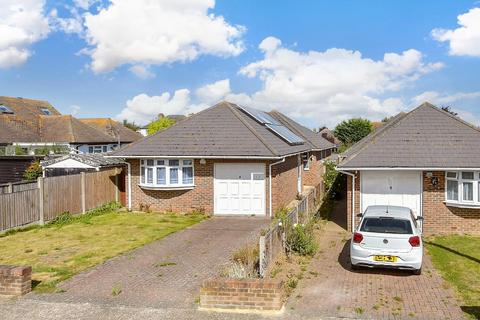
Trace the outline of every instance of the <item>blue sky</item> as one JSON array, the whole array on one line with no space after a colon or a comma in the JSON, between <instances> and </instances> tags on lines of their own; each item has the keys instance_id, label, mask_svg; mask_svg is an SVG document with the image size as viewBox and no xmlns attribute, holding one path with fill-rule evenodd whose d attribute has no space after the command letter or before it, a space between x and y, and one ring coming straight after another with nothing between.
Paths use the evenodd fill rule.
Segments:
<instances>
[{"instance_id":1,"label":"blue sky","mask_svg":"<svg viewBox=\"0 0 480 320\"><path fill-rule=\"evenodd\" d=\"M108 1L76 0L71 2L32 0L6 1L7 5L0 9L0 36L3 28L12 39L0 42L0 95L17 96L48 100L63 113L74 113L79 117L106 117L127 118L141 124L159 113L192 113L223 99L268 110L274 108L286 113L310 127L333 126L340 120L355 116L367 117L374 120L410 109L426 99L439 105L450 105L467 120L480 124L480 13L478 1L288 1L205 0L161 1L143 0L133 1L117 0L114 5ZM24 23L18 10L35 16ZM463 15L462 25L457 20Z\"/></svg>"}]
</instances>

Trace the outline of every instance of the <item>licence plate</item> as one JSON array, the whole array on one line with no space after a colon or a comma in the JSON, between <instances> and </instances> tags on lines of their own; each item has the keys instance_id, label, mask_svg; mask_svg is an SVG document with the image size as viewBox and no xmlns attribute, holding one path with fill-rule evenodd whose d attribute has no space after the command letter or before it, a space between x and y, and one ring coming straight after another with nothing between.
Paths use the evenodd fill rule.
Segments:
<instances>
[{"instance_id":1,"label":"licence plate","mask_svg":"<svg viewBox=\"0 0 480 320\"><path fill-rule=\"evenodd\" d=\"M391 262L395 262L397 261L397 257L395 256L375 255L377 256L374 256L374 261Z\"/></svg>"}]
</instances>

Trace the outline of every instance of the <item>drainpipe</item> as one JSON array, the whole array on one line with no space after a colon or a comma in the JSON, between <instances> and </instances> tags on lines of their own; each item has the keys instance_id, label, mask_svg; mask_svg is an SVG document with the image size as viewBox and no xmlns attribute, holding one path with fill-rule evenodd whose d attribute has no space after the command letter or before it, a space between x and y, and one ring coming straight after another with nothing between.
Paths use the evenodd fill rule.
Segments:
<instances>
[{"instance_id":1,"label":"drainpipe","mask_svg":"<svg viewBox=\"0 0 480 320\"><path fill-rule=\"evenodd\" d=\"M352 216L351 218L352 222L351 229L353 233L355 229L355 184L356 178L355 174L349 173L351 172L342 171L337 169L337 171L343 174L348 175L352 177Z\"/></svg>"},{"instance_id":2,"label":"drainpipe","mask_svg":"<svg viewBox=\"0 0 480 320\"><path fill-rule=\"evenodd\" d=\"M272 202L272 167L275 165L285 162L285 158L282 158L282 160L276 162L269 165L269 216L271 219L273 215Z\"/></svg>"},{"instance_id":3,"label":"drainpipe","mask_svg":"<svg viewBox=\"0 0 480 320\"><path fill-rule=\"evenodd\" d=\"M127 166L127 195L128 201L127 199L128 205L128 209L130 212L132 207L131 200L131 164L128 162L126 162Z\"/></svg>"}]
</instances>

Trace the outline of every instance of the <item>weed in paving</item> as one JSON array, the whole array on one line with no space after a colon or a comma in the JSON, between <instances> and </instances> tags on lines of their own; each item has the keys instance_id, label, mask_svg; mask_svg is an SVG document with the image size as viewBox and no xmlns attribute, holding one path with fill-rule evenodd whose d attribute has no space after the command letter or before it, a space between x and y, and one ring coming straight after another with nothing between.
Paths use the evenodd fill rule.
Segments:
<instances>
[{"instance_id":1,"label":"weed in paving","mask_svg":"<svg viewBox=\"0 0 480 320\"><path fill-rule=\"evenodd\" d=\"M164 262L160 262L155 264L154 267L160 267L173 266L177 264L174 262L166 261Z\"/></svg>"}]
</instances>

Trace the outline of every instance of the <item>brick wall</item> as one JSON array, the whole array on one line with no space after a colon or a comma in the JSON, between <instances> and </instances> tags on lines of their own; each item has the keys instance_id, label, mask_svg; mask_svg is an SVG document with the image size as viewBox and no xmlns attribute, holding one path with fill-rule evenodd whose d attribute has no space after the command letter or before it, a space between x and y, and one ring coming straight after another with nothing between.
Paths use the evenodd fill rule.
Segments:
<instances>
[{"instance_id":1,"label":"brick wall","mask_svg":"<svg viewBox=\"0 0 480 320\"><path fill-rule=\"evenodd\" d=\"M208 309L229 309L273 311L278 311L282 309L283 283L278 281L259 279L213 279L204 281L200 290L200 307Z\"/></svg>"},{"instance_id":2,"label":"brick wall","mask_svg":"<svg viewBox=\"0 0 480 320\"><path fill-rule=\"evenodd\" d=\"M32 270L30 266L22 266L0 265L0 295L16 296L23 295L31 291L31 274Z\"/></svg>"},{"instance_id":3,"label":"brick wall","mask_svg":"<svg viewBox=\"0 0 480 320\"><path fill-rule=\"evenodd\" d=\"M352 176L347 176L347 229L348 231L352 231L351 225L352 227L352 180L353 180ZM356 172L355 187L355 209L354 213L355 215L361 212L360 205L360 172ZM359 218L355 217L355 223L358 224L359 220Z\"/></svg>"},{"instance_id":4,"label":"brick wall","mask_svg":"<svg viewBox=\"0 0 480 320\"><path fill-rule=\"evenodd\" d=\"M317 151L310 153L310 166L309 170L302 170L302 181L303 185L308 186L315 186L321 183L323 179L324 170L324 166L321 160L326 152Z\"/></svg>"},{"instance_id":5,"label":"brick wall","mask_svg":"<svg viewBox=\"0 0 480 320\"><path fill-rule=\"evenodd\" d=\"M274 213L287 205L296 198L298 191L297 185L298 173L298 158L296 154L285 159L285 162L272 166L272 203L273 213Z\"/></svg>"},{"instance_id":6,"label":"brick wall","mask_svg":"<svg viewBox=\"0 0 480 320\"><path fill-rule=\"evenodd\" d=\"M433 176L439 180L436 186L432 184L432 179L427 177L427 172L423 172L423 208L424 224L423 232L428 235L435 234L469 233L474 234L480 234L480 209L462 208L450 207L445 204L445 171L433 172Z\"/></svg>"}]
</instances>

